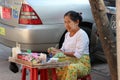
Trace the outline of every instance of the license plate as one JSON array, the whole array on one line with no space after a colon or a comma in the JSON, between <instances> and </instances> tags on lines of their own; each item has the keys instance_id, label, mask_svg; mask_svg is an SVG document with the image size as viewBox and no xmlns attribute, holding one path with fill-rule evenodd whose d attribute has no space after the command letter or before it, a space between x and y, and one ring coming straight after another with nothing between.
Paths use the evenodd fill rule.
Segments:
<instances>
[{"instance_id":1,"label":"license plate","mask_svg":"<svg viewBox=\"0 0 120 80\"><path fill-rule=\"evenodd\" d=\"M2 8L2 16L0 16L4 19L11 19L11 8L3 7Z\"/></svg>"},{"instance_id":2,"label":"license plate","mask_svg":"<svg viewBox=\"0 0 120 80\"><path fill-rule=\"evenodd\" d=\"M0 35L4 35L5 37L5 35L6 31L5 33L5 28L1 27L0 28Z\"/></svg>"}]
</instances>

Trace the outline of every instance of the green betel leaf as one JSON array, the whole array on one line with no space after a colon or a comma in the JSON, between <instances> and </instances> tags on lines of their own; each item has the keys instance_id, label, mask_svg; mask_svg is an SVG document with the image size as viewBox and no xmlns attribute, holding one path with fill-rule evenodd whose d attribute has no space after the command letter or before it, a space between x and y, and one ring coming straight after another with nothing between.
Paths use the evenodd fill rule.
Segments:
<instances>
[{"instance_id":1,"label":"green betel leaf","mask_svg":"<svg viewBox=\"0 0 120 80\"><path fill-rule=\"evenodd\" d=\"M60 52L58 53L57 53L52 57L56 58L65 57L67 56L63 54L65 53Z\"/></svg>"}]
</instances>

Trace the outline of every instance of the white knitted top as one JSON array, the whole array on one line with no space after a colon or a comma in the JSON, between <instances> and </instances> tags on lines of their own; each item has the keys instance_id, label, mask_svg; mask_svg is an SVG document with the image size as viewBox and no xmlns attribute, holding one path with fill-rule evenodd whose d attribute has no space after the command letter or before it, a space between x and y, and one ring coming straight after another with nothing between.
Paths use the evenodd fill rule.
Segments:
<instances>
[{"instance_id":1,"label":"white knitted top","mask_svg":"<svg viewBox=\"0 0 120 80\"><path fill-rule=\"evenodd\" d=\"M65 39L62 46L61 50L65 52L74 52L74 56L78 58L79 58L84 54L89 54L89 39L87 34L84 30L80 29L80 30L76 32L74 36L70 37L70 32L67 32L65 36Z\"/></svg>"}]
</instances>

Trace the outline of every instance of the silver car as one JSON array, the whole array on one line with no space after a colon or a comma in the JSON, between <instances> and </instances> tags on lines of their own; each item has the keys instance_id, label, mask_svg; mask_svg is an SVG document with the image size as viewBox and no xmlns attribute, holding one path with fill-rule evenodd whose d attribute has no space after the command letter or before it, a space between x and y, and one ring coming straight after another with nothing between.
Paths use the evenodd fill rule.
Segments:
<instances>
[{"instance_id":1,"label":"silver car","mask_svg":"<svg viewBox=\"0 0 120 80\"><path fill-rule=\"evenodd\" d=\"M82 12L83 20L82 26L86 29L91 29L92 27L92 23L94 22L91 11L90 7L89 0L48 0L0 0L0 43L10 47L14 47L18 42L21 46L21 49L24 50L30 49L33 51L46 51L47 48L52 46L55 47L60 47L62 43L64 38L64 34L66 30L64 26L64 22L63 17L66 12L70 10L73 10L78 12Z\"/></svg>"}]
</instances>

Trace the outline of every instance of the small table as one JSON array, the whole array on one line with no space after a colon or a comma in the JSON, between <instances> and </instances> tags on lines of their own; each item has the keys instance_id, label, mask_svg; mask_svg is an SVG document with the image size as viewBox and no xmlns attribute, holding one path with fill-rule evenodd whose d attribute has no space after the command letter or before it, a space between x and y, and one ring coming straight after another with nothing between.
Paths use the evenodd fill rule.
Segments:
<instances>
[{"instance_id":1,"label":"small table","mask_svg":"<svg viewBox=\"0 0 120 80\"><path fill-rule=\"evenodd\" d=\"M32 64L31 62L20 59L15 58L11 57L9 57L9 61L12 62L23 65L22 70L22 80L26 80L26 69L29 69L30 71L30 80L38 80L38 70L40 70L40 80L48 80L48 76L47 72L48 74L47 69L51 69L52 71L52 78L53 80L57 80L56 68L61 67L68 66L69 64L69 62L53 62L41 64Z\"/></svg>"}]
</instances>

